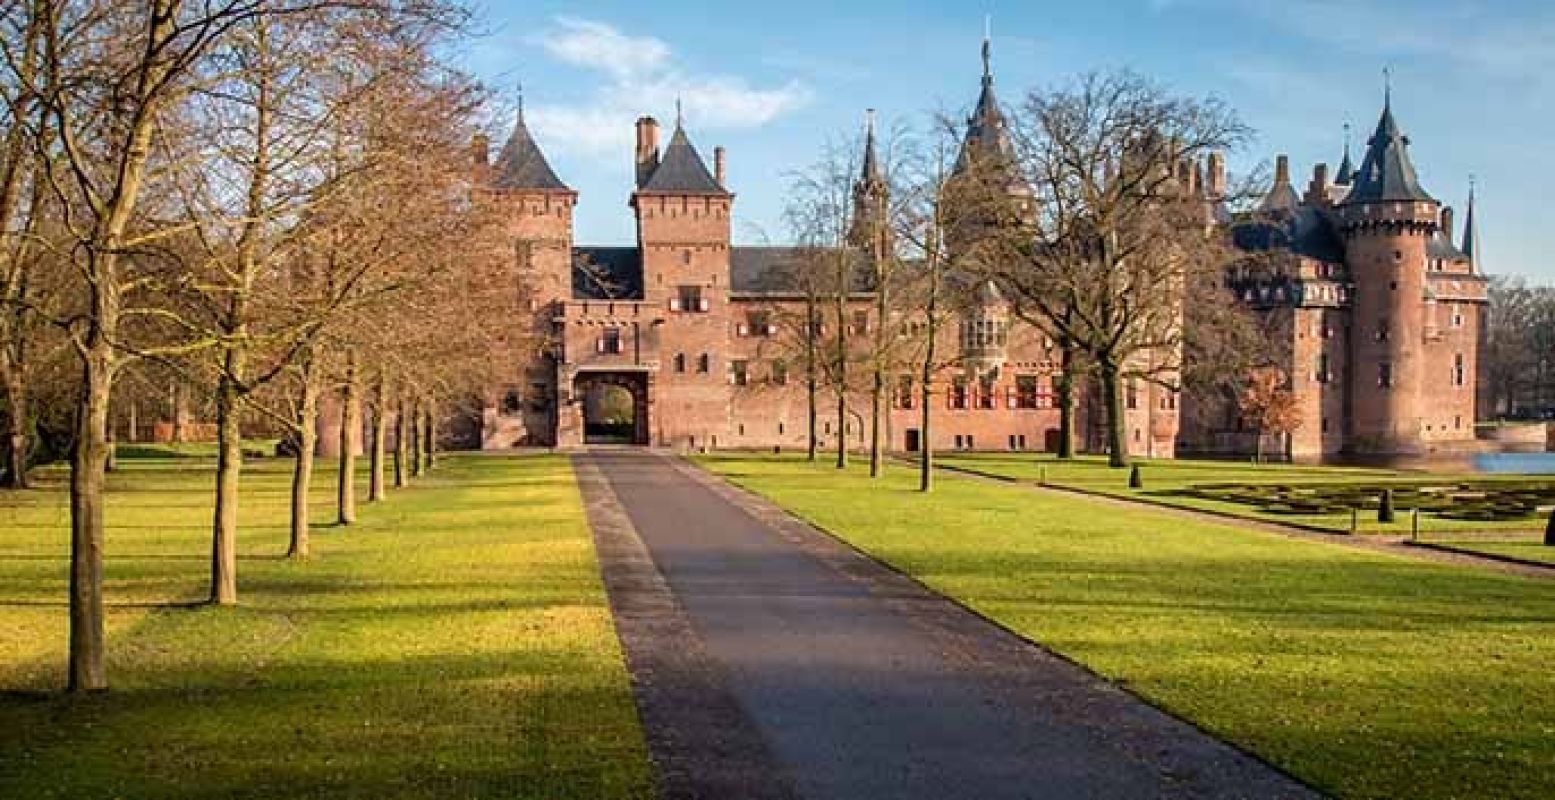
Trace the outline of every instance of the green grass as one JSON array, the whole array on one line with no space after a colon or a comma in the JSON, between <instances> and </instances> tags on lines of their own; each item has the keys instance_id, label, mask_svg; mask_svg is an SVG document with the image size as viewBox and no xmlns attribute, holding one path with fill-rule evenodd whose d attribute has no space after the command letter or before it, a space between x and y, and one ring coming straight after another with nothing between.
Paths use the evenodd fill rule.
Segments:
<instances>
[{"instance_id":1,"label":"green grass","mask_svg":"<svg viewBox=\"0 0 1555 800\"><path fill-rule=\"evenodd\" d=\"M45 488L0 497L0 797L254 797L631 797L651 794L646 755L576 486L565 459L449 457L434 474L382 504L364 505L358 526L315 528L315 557L305 564L284 561L288 461L264 459L245 470L237 609L180 605L206 596L211 463L197 452L175 459L121 459L124 469L112 475L106 562L111 692L77 699L59 694L64 663L67 514L58 471L44 472ZM328 521L334 474L323 462L314 490L316 523Z\"/></svg>"},{"instance_id":2,"label":"green grass","mask_svg":"<svg viewBox=\"0 0 1555 800\"><path fill-rule=\"evenodd\" d=\"M1446 540L1433 542L1433 544L1471 553L1484 553L1510 557L1555 566L1555 547L1547 546L1540 541L1528 541L1506 542Z\"/></svg>"},{"instance_id":3,"label":"green grass","mask_svg":"<svg viewBox=\"0 0 1555 800\"><path fill-rule=\"evenodd\" d=\"M1045 481L1051 485L1079 489L1173 507L1217 512L1257 521L1295 523L1334 532L1349 532L1352 522L1350 513L1296 514L1272 514L1261 511L1257 506L1186 495L1183 490L1202 484L1233 483L1292 486L1345 483L1403 487L1463 480L1492 483L1525 481L1530 475L1431 475L1378 469L1194 460L1138 460L1145 487L1139 490L1128 489L1129 470L1109 468L1104 457L1087 456L1064 462L1048 454L944 454L936 457L940 464L1027 482ZM1445 519L1423 512L1420 521L1421 532L1440 533L1487 530L1530 530L1543 527L1541 520L1477 521ZM1357 532L1406 536L1413 530L1409 512L1400 510L1393 523L1378 523L1375 510L1360 510L1355 517Z\"/></svg>"},{"instance_id":4,"label":"green grass","mask_svg":"<svg viewBox=\"0 0 1555 800\"><path fill-rule=\"evenodd\" d=\"M876 486L859 470L844 473L798 460L749 457L704 458L704 466L783 505L934 588L1120 683L1169 710L1255 752L1329 792L1353 798L1555 797L1555 583L1354 550L1166 516L1150 509L1118 509L1086 500L945 475L932 495L917 494L912 471L897 466Z\"/></svg>"}]
</instances>

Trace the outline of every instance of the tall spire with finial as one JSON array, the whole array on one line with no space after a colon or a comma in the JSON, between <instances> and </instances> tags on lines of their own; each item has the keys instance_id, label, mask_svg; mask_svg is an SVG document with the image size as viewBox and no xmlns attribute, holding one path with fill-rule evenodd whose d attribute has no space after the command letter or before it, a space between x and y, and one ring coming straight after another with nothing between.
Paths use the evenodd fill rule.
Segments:
<instances>
[{"instance_id":1,"label":"tall spire with finial","mask_svg":"<svg viewBox=\"0 0 1555 800\"><path fill-rule=\"evenodd\" d=\"M1351 124L1347 121L1343 126L1343 156L1337 172L1335 184L1347 186L1352 183L1354 175L1354 168L1351 155Z\"/></svg>"},{"instance_id":2,"label":"tall spire with finial","mask_svg":"<svg viewBox=\"0 0 1555 800\"><path fill-rule=\"evenodd\" d=\"M867 184L881 181L876 151L875 132L875 109L871 108L866 110L866 116L864 150L862 162L862 181Z\"/></svg>"},{"instance_id":3,"label":"tall spire with finial","mask_svg":"<svg viewBox=\"0 0 1555 800\"><path fill-rule=\"evenodd\" d=\"M681 97L677 94L676 101L676 128L679 129L683 127L683 110Z\"/></svg>"},{"instance_id":4,"label":"tall spire with finial","mask_svg":"<svg viewBox=\"0 0 1555 800\"><path fill-rule=\"evenodd\" d=\"M522 81L516 83L516 93L515 97L517 113L517 117L519 124L523 124L524 120L524 93Z\"/></svg>"},{"instance_id":5,"label":"tall spire with finial","mask_svg":"<svg viewBox=\"0 0 1555 800\"><path fill-rule=\"evenodd\" d=\"M1368 203L1407 201L1436 202L1422 187L1408 152L1410 141L1395 120L1391 107L1391 67L1384 72L1388 79L1385 86L1385 103L1375 131L1367 142L1367 150L1359 170L1354 177L1354 186L1344 200L1345 205Z\"/></svg>"},{"instance_id":6,"label":"tall spire with finial","mask_svg":"<svg viewBox=\"0 0 1555 800\"><path fill-rule=\"evenodd\" d=\"M982 44L983 80L985 85L991 84L992 80L991 63L991 15L985 15L985 31Z\"/></svg>"},{"instance_id":7,"label":"tall spire with finial","mask_svg":"<svg viewBox=\"0 0 1555 800\"><path fill-rule=\"evenodd\" d=\"M1475 219L1475 205L1476 179L1474 175L1470 175L1468 203L1461 251L1468 257L1471 267L1477 270L1478 265L1475 251L1477 246L1477 229Z\"/></svg>"}]
</instances>

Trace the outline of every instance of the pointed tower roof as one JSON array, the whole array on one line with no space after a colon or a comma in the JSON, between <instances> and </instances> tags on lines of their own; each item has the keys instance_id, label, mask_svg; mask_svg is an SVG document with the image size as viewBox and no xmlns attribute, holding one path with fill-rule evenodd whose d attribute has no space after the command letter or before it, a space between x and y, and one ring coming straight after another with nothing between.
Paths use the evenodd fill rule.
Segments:
<instances>
[{"instance_id":1,"label":"pointed tower roof","mask_svg":"<svg viewBox=\"0 0 1555 800\"><path fill-rule=\"evenodd\" d=\"M862 161L861 184L866 185L877 184L883 182L880 172L876 151L874 123L874 109L869 109L867 113L864 152Z\"/></svg>"},{"instance_id":2,"label":"pointed tower roof","mask_svg":"<svg viewBox=\"0 0 1555 800\"><path fill-rule=\"evenodd\" d=\"M492 169L492 184L496 189L515 190L571 191L557 176L528 130L525 122L522 103L520 99L516 122L512 133L502 148Z\"/></svg>"},{"instance_id":3,"label":"pointed tower roof","mask_svg":"<svg viewBox=\"0 0 1555 800\"><path fill-rule=\"evenodd\" d=\"M1346 198L1345 205L1354 204L1399 201L1435 201L1421 186L1408 152L1409 138L1401 132L1391 110L1391 94L1389 90L1376 130L1368 142L1368 148L1359 171L1354 175L1354 186Z\"/></svg>"},{"instance_id":4,"label":"pointed tower roof","mask_svg":"<svg viewBox=\"0 0 1555 800\"><path fill-rule=\"evenodd\" d=\"M1344 142L1343 157L1338 169L1335 181L1336 185L1349 186L1353 181L1355 171L1351 157L1350 136L1350 126L1348 122L1344 126Z\"/></svg>"},{"instance_id":5,"label":"pointed tower roof","mask_svg":"<svg viewBox=\"0 0 1555 800\"><path fill-rule=\"evenodd\" d=\"M1477 228L1475 218L1475 186L1471 179L1461 251L1468 259L1472 267L1478 268L1476 253L1477 243Z\"/></svg>"},{"instance_id":6,"label":"pointed tower roof","mask_svg":"<svg viewBox=\"0 0 1555 800\"><path fill-rule=\"evenodd\" d=\"M728 195L727 190L717 182L685 132L678 110L676 128L657 166L644 182L639 191L653 193L686 194L705 194Z\"/></svg>"},{"instance_id":7,"label":"pointed tower roof","mask_svg":"<svg viewBox=\"0 0 1555 800\"><path fill-rule=\"evenodd\" d=\"M967 121L967 129L957 166L963 166L971 153L992 154L1013 159L1014 151L1008 132L1005 119L994 92L994 80L991 69L991 41L986 33L982 45L982 58L983 70L980 93L976 106Z\"/></svg>"}]
</instances>

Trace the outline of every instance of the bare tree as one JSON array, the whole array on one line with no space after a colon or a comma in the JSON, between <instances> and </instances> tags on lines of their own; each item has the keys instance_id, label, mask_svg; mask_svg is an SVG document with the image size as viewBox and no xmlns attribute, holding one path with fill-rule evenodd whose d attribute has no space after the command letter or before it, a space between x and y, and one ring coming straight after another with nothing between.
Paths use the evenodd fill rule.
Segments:
<instances>
[{"instance_id":1,"label":"bare tree","mask_svg":"<svg viewBox=\"0 0 1555 800\"><path fill-rule=\"evenodd\" d=\"M1204 195L1195 185L1195 165L1212 153L1242 144L1250 132L1219 100L1178 97L1133 72L1082 75L1071 87L1030 92L1015 119L1017 167L1035 197L1021 227L1008 226L1010 247L982 263L1015 296L1018 315L1052 334L1060 347L1082 350L1099 379L1107 423L1107 448L1111 465L1126 466L1128 457L1123 420L1123 385L1136 377L1178 391L1183 329L1181 316L1185 293L1197 270L1219 271L1226 261L1222 238L1214 231Z\"/></svg>"}]
</instances>

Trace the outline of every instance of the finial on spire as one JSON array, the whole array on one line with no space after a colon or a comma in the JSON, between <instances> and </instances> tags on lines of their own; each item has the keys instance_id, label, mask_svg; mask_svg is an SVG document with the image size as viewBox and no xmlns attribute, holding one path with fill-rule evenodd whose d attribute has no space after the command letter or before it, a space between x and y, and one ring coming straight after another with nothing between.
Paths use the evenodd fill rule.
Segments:
<instances>
[{"instance_id":1,"label":"finial on spire","mask_svg":"<svg viewBox=\"0 0 1555 800\"><path fill-rule=\"evenodd\" d=\"M1345 153L1348 154L1351 145L1352 131L1352 126L1347 120L1343 125L1343 144Z\"/></svg>"},{"instance_id":2,"label":"finial on spire","mask_svg":"<svg viewBox=\"0 0 1555 800\"><path fill-rule=\"evenodd\" d=\"M868 108L866 111L866 133L871 136L874 134L876 110L873 108Z\"/></svg>"},{"instance_id":3,"label":"finial on spire","mask_svg":"<svg viewBox=\"0 0 1555 800\"><path fill-rule=\"evenodd\" d=\"M681 97L677 94L676 101L676 128L678 129L683 126L683 110Z\"/></svg>"},{"instance_id":4,"label":"finial on spire","mask_svg":"<svg viewBox=\"0 0 1555 800\"><path fill-rule=\"evenodd\" d=\"M1385 98L1385 108L1390 108L1391 104L1392 72L1391 64L1383 67Z\"/></svg>"},{"instance_id":5,"label":"finial on spire","mask_svg":"<svg viewBox=\"0 0 1555 800\"><path fill-rule=\"evenodd\" d=\"M983 76L985 80L991 79L991 13L985 16L985 31L982 46Z\"/></svg>"},{"instance_id":6,"label":"finial on spire","mask_svg":"<svg viewBox=\"0 0 1555 800\"><path fill-rule=\"evenodd\" d=\"M524 94L522 81L521 80L516 83L516 94L515 96L518 121L521 125L524 121Z\"/></svg>"}]
</instances>

